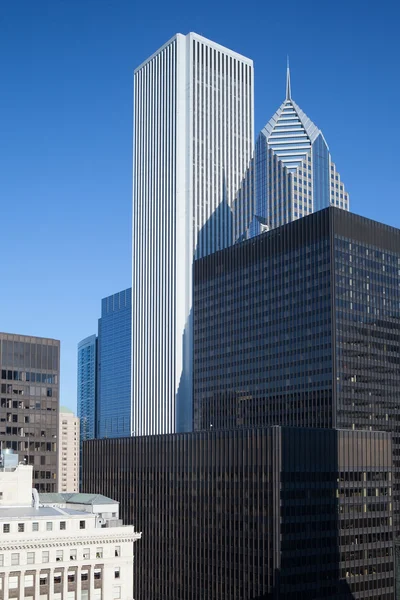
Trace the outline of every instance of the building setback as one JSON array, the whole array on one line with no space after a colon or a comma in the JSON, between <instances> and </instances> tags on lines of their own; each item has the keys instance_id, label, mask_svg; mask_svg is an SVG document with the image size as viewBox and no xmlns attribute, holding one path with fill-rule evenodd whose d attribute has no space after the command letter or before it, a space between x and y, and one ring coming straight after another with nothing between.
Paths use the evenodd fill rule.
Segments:
<instances>
[{"instance_id":1,"label":"building setback","mask_svg":"<svg viewBox=\"0 0 400 600\"><path fill-rule=\"evenodd\" d=\"M33 466L33 485L41 492L56 492L58 488L57 475L58 466L57 451L59 400L60 343L58 340L14 334L0 333L0 384L1 388L0 413L0 441L3 449L12 449L25 459L28 464Z\"/></svg>"},{"instance_id":2,"label":"building setback","mask_svg":"<svg viewBox=\"0 0 400 600\"><path fill-rule=\"evenodd\" d=\"M134 600L237 600L343 598L393 600L394 586L392 504L392 448L390 434L383 433L272 427L213 431L108 440L93 440L83 444L83 479L85 492L97 490L106 495L110 490L120 502L123 520L133 521L144 534L135 558L134 583Z\"/></svg>"},{"instance_id":3,"label":"building setback","mask_svg":"<svg viewBox=\"0 0 400 600\"><path fill-rule=\"evenodd\" d=\"M339 209L331 207L276 229L196 262L194 276L194 429L271 425L379 430L393 432L395 478L394 490L396 525L398 529L400 424L399 420L400 356L400 231Z\"/></svg>"},{"instance_id":4,"label":"building setback","mask_svg":"<svg viewBox=\"0 0 400 600\"><path fill-rule=\"evenodd\" d=\"M135 70L134 81L133 243L133 356L132 401L133 408L132 431L134 436L192 430L192 265L194 256L200 257L228 246L241 234L246 231L253 212L252 207L239 200L238 192L253 154L253 64L251 60L194 33L176 35Z\"/></svg>"}]
</instances>

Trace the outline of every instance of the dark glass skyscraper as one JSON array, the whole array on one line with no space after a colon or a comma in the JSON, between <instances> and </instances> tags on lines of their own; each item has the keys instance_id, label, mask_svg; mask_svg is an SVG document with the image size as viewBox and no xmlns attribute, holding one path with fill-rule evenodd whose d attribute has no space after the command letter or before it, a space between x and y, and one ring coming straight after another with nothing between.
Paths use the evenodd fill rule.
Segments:
<instances>
[{"instance_id":1,"label":"dark glass skyscraper","mask_svg":"<svg viewBox=\"0 0 400 600\"><path fill-rule=\"evenodd\" d=\"M9 448L18 453L20 460L26 459L27 464L33 465L33 483L39 492L58 492L57 469L57 445L59 410L60 344L59 340L14 334L0 333L0 376L1 396L0 419L0 441L3 449Z\"/></svg>"},{"instance_id":2,"label":"dark glass skyscraper","mask_svg":"<svg viewBox=\"0 0 400 600\"><path fill-rule=\"evenodd\" d=\"M399 421L400 355L400 231L336 208L331 207L195 262L194 280L194 426L196 430L220 427L236 427L271 424L389 431L393 433L396 481L394 487L396 519L398 531L400 427Z\"/></svg>"},{"instance_id":3,"label":"dark glass skyscraper","mask_svg":"<svg viewBox=\"0 0 400 600\"><path fill-rule=\"evenodd\" d=\"M101 315L98 328L98 391L97 414L97 437L101 438L110 437L123 437L131 434L131 334L132 312L132 290L130 288L103 299Z\"/></svg>"},{"instance_id":4,"label":"dark glass skyscraper","mask_svg":"<svg viewBox=\"0 0 400 600\"><path fill-rule=\"evenodd\" d=\"M83 444L83 484L85 492L107 494L111 492L120 501L123 522L134 522L144 534L135 557L133 597L137 600L312 600L327 598L342 600L373 598L377 600L394 600L393 540L391 491L392 487L392 448L390 435L385 433L271 427L267 428L248 428L108 440L92 440Z\"/></svg>"}]
</instances>

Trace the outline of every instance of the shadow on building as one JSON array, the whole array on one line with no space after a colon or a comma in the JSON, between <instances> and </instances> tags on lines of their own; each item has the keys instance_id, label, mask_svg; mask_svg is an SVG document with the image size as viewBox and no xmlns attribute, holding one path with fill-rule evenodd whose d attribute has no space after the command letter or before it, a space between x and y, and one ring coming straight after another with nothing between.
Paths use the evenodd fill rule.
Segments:
<instances>
[{"instance_id":1,"label":"shadow on building","mask_svg":"<svg viewBox=\"0 0 400 600\"><path fill-rule=\"evenodd\" d=\"M191 306L182 337L182 370L176 397L176 432L188 432L193 430L193 310ZM227 201L226 194L225 180L224 179L222 198L220 203L197 234L194 255L195 259L225 248L233 244L233 213Z\"/></svg>"}]
</instances>

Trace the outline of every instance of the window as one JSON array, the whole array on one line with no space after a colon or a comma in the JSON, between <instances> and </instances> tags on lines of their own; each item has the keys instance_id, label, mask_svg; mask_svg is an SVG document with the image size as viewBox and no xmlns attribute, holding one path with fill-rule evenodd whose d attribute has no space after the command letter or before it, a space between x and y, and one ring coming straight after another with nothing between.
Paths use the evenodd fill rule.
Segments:
<instances>
[{"instance_id":1,"label":"window","mask_svg":"<svg viewBox=\"0 0 400 600\"><path fill-rule=\"evenodd\" d=\"M70 549L70 560L76 560L77 558L77 551L76 549L72 549L71 551Z\"/></svg>"},{"instance_id":2,"label":"window","mask_svg":"<svg viewBox=\"0 0 400 600\"><path fill-rule=\"evenodd\" d=\"M24 532L25 528L25 524L23 523L18 523L18 532Z\"/></svg>"},{"instance_id":3,"label":"window","mask_svg":"<svg viewBox=\"0 0 400 600\"><path fill-rule=\"evenodd\" d=\"M34 575L32 574L28 574L24 576L24 583L25 587L33 587L34 585Z\"/></svg>"},{"instance_id":4,"label":"window","mask_svg":"<svg viewBox=\"0 0 400 600\"><path fill-rule=\"evenodd\" d=\"M113 586L113 599L120 599L121 597L121 587L119 586Z\"/></svg>"},{"instance_id":5,"label":"window","mask_svg":"<svg viewBox=\"0 0 400 600\"><path fill-rule=\"evenodd\" d=\"M0 500L4 499L3 498L3 492L0 492Z\"/></svg>"},{"instance_id":6,"label":"window","mask_svg":"<svg viewBox=\"0 0 400 600\"><path fill-rule=\"evenodd\" d=\"M101 569L95 569L94 572L94 579L97 580L101 579Z\"/></svg>"},{"instance_id":7,"label":"window","mask_svg":"<svg viewBox=\"0 0 400 600\"><path fill-rule=\"evenodd\" d=\"M90 559L90 548L84 548L83 551L83 559Z\"/></svg>"},{"instance_id":8,"label":"window","mask_svg":"<svg viewBox=\"0 0 400 600\"><path fill-rule=\"evenodd\" d=\"M9 579L9 590L13 589L17 589L18 587L18 576L10 576Z\"/></svg>"},{"instance_id":9,"label":"window","mask_svg":"<svg viewBox=\"0 0 400 600\"><path fill-rule=\"evenodd\" d=\"M86 522L83 520L84 521L80 521L80 529L85 529Z\"/></svg>"},{"instance_id":10,"label":"window","mask_svg":"<svg viewBox=\"0 0 400 600\"><path fill-rule=\"evenodd\" d=\"M68 575L68 583L74 583L75 581L75 572L69 572Z\"/></svg>"},{"instance_id":11,"label":"window","mask_svg":"<svg viewBox=\"0 0 400 600\"><path fill-rule=\"evenodd\" d=\"M0 566L4 566L4 555L2 554L0 554Z\"/></svg>"},{"instance_id":12,"label":"window","mask_svg":"<svg viewBox=\"0 0 400 600\"><path fill-rule=\"evenodd\" d=\"M121 548L120 546L116 546L115 549L115 557L120 557L121 555Z\"/></svg>"},{"instance_id":13,"label":"window","mask_svg":"<svg viewBox=\"0 0 400 600\"><path fill-rule=\"evenodd\" d=\"M115 568L114 573L114 577L117 579L121 578L120 577L120 568Z\"/></svg>"},{"instance_id":14,"label":"window","mask_svg":"<svg viewBox=\"0 0 400 600\"><path fill-rule=\"evenodd\" d=\"M27 555L27 564L34 564L35 562L35 553L33 552L28 552Z\"/></svg>"},{"instance_id":15,"label":"window","mask_svg":"<svg viewBox=\"0 0 400 600\"><path fill-rule=\"evenodd\" d=\"M32 531L38 531L39 529L39 523L37 522L33 522L32 525Z\"/></svg>"},{"instance_id":16,"label":"window","mask_svg":"<svg viewBox=\"0 0 400 600\"><path fill-rule=\"evenodd\" d=\"M97 548L96 549L96 558L103 558L103 548L99 547Z\"/></svg>"},{"instance_id":17,"label":"window","mask_svg":"<svg viewBox=\"0 0 400 600\"><path fill-rule=\"evenodd\" d=\"M42 554L42 562L44 563L48 563L49 561L49 551L43 551Z\"/></svg>"},{"instance_id":18,"label":"window","mask_svg":"<svg viewBox=\"0 0 400 600\"><path fill-rule=\"evenodd\" d=\"M11 565L14 566L19 565L20 563L20 557L19 553L12 553L11 556Z\"/></svg>"},{"instance_id":19,"label":"window","mask_svg":"<svg viewBox=\"0 0 400 600\"><path fill-rule=\"evenodd\" d=\"M65 521L61 521L60 524L60 530L66 530L66 523Z\"/></svg>"},{"instance_id":20,"label":"window","mask_svg":"<svg viewBox=\"0 0 400 600\"><path fill-rule=\"evenodd\" d=\"M53 523L51 522L46 522L46 530L48 531L52 531L53 527Z\"/></svg>"},{"instance_id":21,"label":"window","mask_svg":"<svg viewBox=\"0 0 400 600\"><path fill-rule=\"evenodd\" d=\"M9 533L10 531L10 524L6 524L8 523L4 524L3 525L3 533Z\"/></svg>"},{"instance_id":22,"label":"window","mask_svg":"<svg viewBox=\"0 0 400 600\"><path fill-rule=\"evenodd\" d=\"M56 561L62 561L63 559L63 550L57 550L56 553Z\"/></svg>"},{"instance_id":23,"label":"window","mask_svg":"<svg viewBox=\"0 0 400 600\"><path fill-rule=\"evenodd\" d=\"M40 574L40 579L39 577L40 585L42 586L47 585L47 579L48 575L46 574Z\"/></svg>"},{"instance_id":24,"label":"window","mask_svg":"<svg viewBox=\"0 0 400 600\"><path fill-rule=\"evenodd\" d=\"M61 572L55 572L54 575L54 585L61 584L62 579L62 575Z\"/></svg>"},{"instance_id":25,"label":"window","mask_svg":"<svg viewBox=\"0 0 400 600\"><path fill-rule=\"evenodd\" d=\"M81 581L88 581L89 575L89 574L88 570L82 570L81 573Z\"/></svg>"}]
</instances>

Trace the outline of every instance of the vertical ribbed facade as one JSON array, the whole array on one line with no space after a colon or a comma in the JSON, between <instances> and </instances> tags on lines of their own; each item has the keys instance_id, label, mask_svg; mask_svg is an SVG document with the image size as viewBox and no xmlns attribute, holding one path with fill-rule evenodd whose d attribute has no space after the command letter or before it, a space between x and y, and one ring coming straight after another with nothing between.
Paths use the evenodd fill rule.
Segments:
<instances>
[{"instance_id":1,"label":"vertical ribbed facade","mask_svg":"<svg viewBox=\"0 0 400 600\"><path fill-rule=\"evenodd\" d=\"M251 61L191 32L186 36L178 34L135 71L134 95L133 268L133 331L132 352L134 357L132 375L132 435L139 435L192 429L192 265L194 256L201 257L230 245L233 241L237 222L242 222L237 194L251 159L253 139L253 67Z\"/></svg>"},{"instance_id":2,"label":"vertical ribbed facade","mask_svg":"<svg viewBox=\"0 0 400 600\"><path fill-rule=\"evenodd\" d=\"M86 442L83 449L83 492L112 495L120 502L122 521L133 524L144 533L135 560L133 596L136 600L339 600L394 600L394 589L392 475L392 446L390 434L370 431L347 431L277 427L220 430Z\"/></svg>"}]
</instances>

